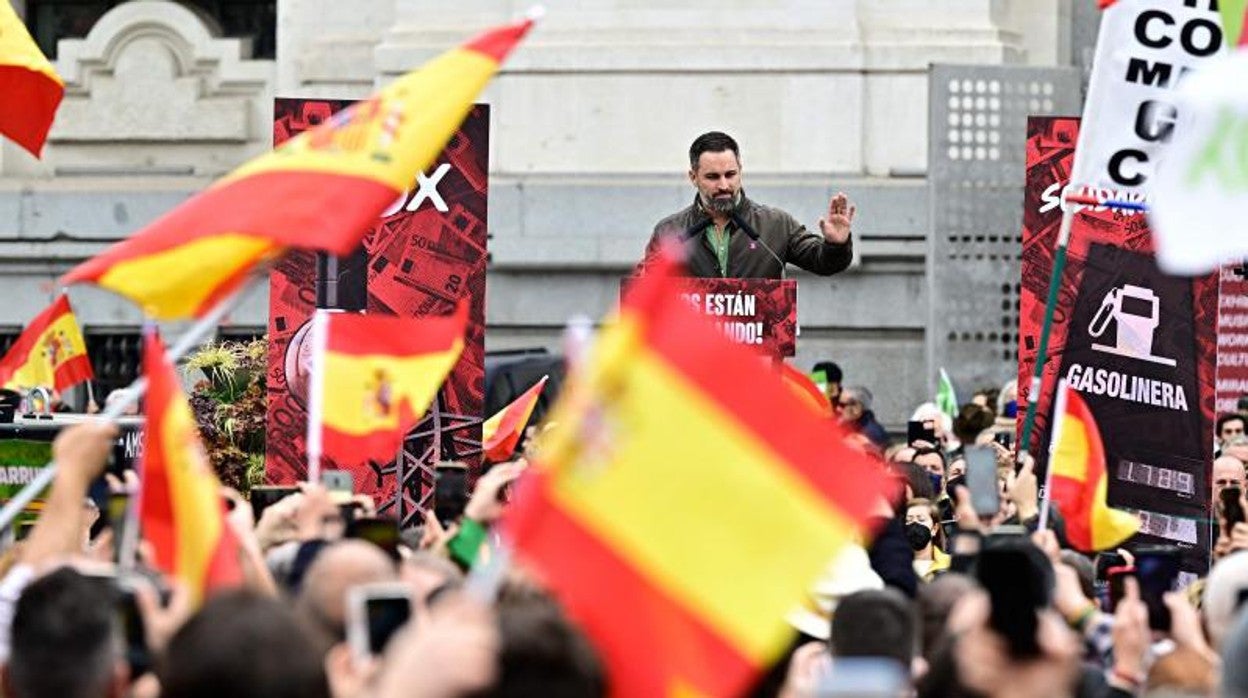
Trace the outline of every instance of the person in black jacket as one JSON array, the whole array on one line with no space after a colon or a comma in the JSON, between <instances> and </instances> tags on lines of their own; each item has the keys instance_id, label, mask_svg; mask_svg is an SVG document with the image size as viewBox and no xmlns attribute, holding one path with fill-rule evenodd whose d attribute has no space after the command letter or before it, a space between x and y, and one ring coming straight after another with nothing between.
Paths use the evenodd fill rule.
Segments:
<instances>
[{"instance_id":1,"label":"person in black jacket","mask_svg":"<svg viewBox=\"0 0 1248 698\"><path fill-rule=\"evenodd\" d=\"M827 213L819 221L819 232L812 232L785 211L756 202L746 197L742 186L739 147L732 137L721 132L709 132L698 137L691 145L689 179L697 191L694 202L684 209L661 220L655 227L638 272L642 271L666 241L674 241L685 249L685 262L689 276L725 278L782 278L784 266L791 263L815 274L830 275L846 269L852 261L851 227L856 210L845 194L839 192L830 199Z\"/></svg>"}]
</instances>

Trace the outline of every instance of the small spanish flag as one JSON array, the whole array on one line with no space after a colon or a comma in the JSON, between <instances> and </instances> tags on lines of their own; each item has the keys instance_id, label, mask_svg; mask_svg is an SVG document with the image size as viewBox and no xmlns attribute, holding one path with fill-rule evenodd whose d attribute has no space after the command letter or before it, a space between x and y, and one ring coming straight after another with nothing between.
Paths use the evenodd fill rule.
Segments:
<instances>
[{"instance_id":1,"label":"small spanish flag","mask_svg":"<svg viewBox=\"0 0 1248 698\"><path fill-rule=\"evenodd\" d=\"M432 60L419 71L407 74L371 98L350 107L287 142L273 152L248 162L204 191L129 238L70 271L61 283L92 282L131 299L154 319L175 319L202 315L239 287L255 266L281 255L287 247L315 249L348 255L377 222L381 213L415 182L419 173L437 156L472 107L474 101L510 51L532 26L532 19L493 30Z\"/></svg>"},{"instance_id":2,"label":"small spanish flag","mask_svg":"<svg viewBox=\"0 0 1248 698\"><path fill-rule=\"evenodd\" d=\"M538 402L540 396L550 376L543 376L539 381L497 413L484 422L482 429L482 438L483 452L486 462L497 463L510 459Z\"/></svg>"},{"instance_id":3,"label":"small spanish flag","mask_svg":"<svg viewBox=\"0 0 1248 698\"><path fill-rule=\"evenodd\" d=\"M462 299L452 315L413 318L318 311L312 327L313 359L309 417L308 451L310 460L323 454L343 466L371 461L386 462L394 459L407 431L421 419L462 352L469 313L469 302Z\"/></svg>"},{"instance_id":4,"label":"small spanish flag","mask_svg":"<svg viewBox=\"0 0 1248 698\"><path fill-rule=\"evenodd\" d=\"M168 360L162 343L154 332L148 332L144 342L142 365L148 384L146 399L146 423L143 435L142 480L139 517L142 536L152 545L156 568L188 585L196 605L211 591L241 584L243 579L238 542L226 521L226 508L220 494L220 485L211 467L190 407L174 369Z\"/></svg>"},{"instance_id":5,"label":"small spanish flag","mask_svg":"<svg viewBox=\"0 0 1248 698\"><path fill-rule=\"evenodd\" d=\"M1110 508L1107 503L1108 480L1104 450L1096 423L1086 403L1063 379L1060 383L1054 412L1055 420L1049 464L1049 497L1064 517L1067 536L1073 547L1086 552L1093 552L1114 548L1135 534L1140 528L1140 518L1130 513Z\"/></svg>"},{"instance_id":6,"label":"small spanish flag","mask_svg":"<svg viewBox=\"0 0 1248 698\"><path fill-rule=\"evenodd\" d=\"M544 438L542 457L519 483L505 526L518 557L527 562L586 630L607 666L612 693L618 696L736 696L783 651L793 636L784 616L803 599L806 589L846 542L856 535L885 490L882 469L844 444L840 428L817 415L801 397L783 385L752 349L733 344L682 300L673 262L665 258L634 284L619 311L566 382L550 418L561 426Z\"/></svg>"},{"instance_id":7,"label":"small spanish flag","mask_svg":"<svg viewBox=\"0 0 1248 698\"><path fill-rule=\"evenodd\" d=\"M0 384L9 389L23 390L39 387L50 387L58 391L62 391L78 383L93 379L94 375L83 336L66 295L62 294L47 308L32 320L0 362Z\"/></svg>"},{"instance_id":8,"label":"small spanish flag","mask_svg":"<svg viewBox=\"0 0 1248 698\"><path fill-rule=\"evenodd\" d=\"M40 157L57 110L64 94L64 83L35 43L9 0L0 0L0 133L12 140L35 156Z\"/></svg>"},{"instance_id":9,"label":"small spanish flag","mask_svg":"<svg viewBox=\"0 0 1248 698\"><path fill-rule=\"evenodd\" d=\"M779 366L780 374L782 381L811 407L823 416L828 417L834 416L831 403L823 389L822 391L812 378L799 370L788 362L780 361Z\"/></svg>"}]
</instances>

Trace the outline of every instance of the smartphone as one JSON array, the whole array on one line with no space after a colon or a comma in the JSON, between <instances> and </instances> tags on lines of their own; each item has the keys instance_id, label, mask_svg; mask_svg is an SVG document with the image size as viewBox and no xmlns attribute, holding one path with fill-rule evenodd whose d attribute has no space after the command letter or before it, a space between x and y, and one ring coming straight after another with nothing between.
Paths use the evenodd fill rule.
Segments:
<instances>
[{"instance_id":1,"label":"smartphone","mask_svg":"<svg viewBox=\"0 0 1248 698\"><path fill-rule=\"evenodd\" d=\"M997 475L996 451L989 447L967 447L964 451L966 462L965 481L971 496L972 505L976 514L980 516L992 516L998 513L1000 506L1000 491Z\"/></svg>"},{"instance_id":2,"label":"smartphone","mask_svg":"<svg viewBox=\"0 0 1248 698\"><path fill-rule=\"evenodd\" d=\"M1151 546L1138 549L1135 553L1136 576L1139 581L1141 598L1148 608L1150 629L1169 632L1171 623L1170 612L1163 599L1164 594L1173 590L1180 570L1181 551L1175 546Z\"/></svg>"},{"instance_id":3,"label":"smartphone","mask_svg":"<svg viewBox=\"0 0 1248 698\"><path fill-rule=\"evenodd\" d=\"M356 657L362 660L382 655L390 638L412 618L412 601L410 588L404 584L380 583L353 587L348 590L346 626L348 643Z\"/></svg>"},{"instance_id":4,"label":"smartphone","mask_svg":"<svg viewBox=\"0 0 1248 698\"><path fill-rule=\"evenodd\" d=\"M134 583L120 576L117 580L118 598L116 610L126 645L126 656L132 675L137 677L152 670L152 657L147 644L145 624L137 603Z\"/></svg>"},{"instance_id":5,"label":"smartphone","mask_svg":"<svg viewBox=\"0 0 1248 698\"><path fill-rule=\"evenodd\" d=\"M1013 444L1013 433L1002 431L995 434L993 439L995 443L999 444L1007 449L1011 449Z\"/></svg>"},{"instance_id":6,"label":"smartphone","mask_svg":"<svg viewBox=\"0 0 1248 698\"><path fill-rule=\"evenodd\" d=\"M907 428L907 443L912 444L917 441L923 441L934 446L937 445L936 435L933 421L909 420Z\"/></svg>"},{"instance_id":7,"label":"smartphone","mask_svg":"<svg viewBox=\"0 0 1248 698\"><path fill-rule=\"evenodd\" d=\"M320 482L324 487L332 492L336 491L340 492L353 493L354 489L353 477L351 472L346 470L326 470L321 473Z\"/></svg>"},{"instance_id":8,"label":"smartphone","mask_svg":"<svg viewBox=\"0 0 1248 698\"><path fill-rule=\"evenodd\" d=\"M137 528L132 524L131 497L128 493L120 492L113 492L108 495L103 516L107 518L107 525L113 530L113 560L116 564L126 566L133 562L137 549L138 543Z\"/></svg>"},{"instance_id":9,"label":"smartphone","mask_svg":"<svg viewBox=\"0 0 1248 698\"><path fill-rule=\"evenodd\" d=\"M1221 502L1223 515L1225 516L1228 531L1223 532L1228 535L1231 528L1237 523L1241 523L1245 522L1245 513L1241 502L1242 490L1236 486L1230 486L1221 490L1219 494Z\"/></svg>"},{"instance_id":10,"label":"smartphone","mask_svg":"<svg viewBox=\"0 0 1248 698\"><path fill-rule=\"evenodd\" d=\"M1127 562L1123 556L1116 552L1112 552L1105 551L1097 554L1094 564L1094 575L1096 580L1107 580L1109 569L1127 566Z\"/></svg>"},{"instance_id":11,"label":"smartphone","mask_svg":"<svg viewBox=\"0 0 1248 698\"><path fill-rule=\"evenodd\" d=\"M459 519L468 501L468 475L466 467L461 464L443 464L437 466L435 470L436 474L434 497L434 507L435 515L442 526L447 526Z\"/></svg>"},{"instance_id":12,"label":"smartphone","mask_svg":"<svg viewBox=\"0 0 1248 698\"><path fill-rule=\"evenodd\" d=\"M346 537L367 541L377 546L387 553L391 558L397 561L399 557L400 534L398 522L392 519L377 517L358 517L351 520L347 523Z\"/></svg>"},{"instance_id":13,"label":"smartphone","mask_svg":"<svg viewBox=\"0 0 1248 698\"><path fill-rule=\"evenodd\" d=\"M1135 576L1135 569L1133 566L1123 565L1107 569L1106 576L1108 583L1108 603L1107 612L1112 613L1116 610L1117 605L1125 593L1125 578Z\"/></svg>"},{"instance_id":14,"label":"smartphone","mask_svg":"<svg viewBox=\"0 0 1248 698\"><path fill-rule=\"evenodd\" d=\"M258 486L251 489L249 499L255 520L259 521L264 510L286 497L298 493L299 488L291 486Z\"/></svg>"},{"instance_id":15,"label":"smartphone","mask_svg":"<svg viewBox=\"0 0 1248 698\"><path fill-rule=\"evenodd\" d=\"M822 698L892 698L907 694L910 687L910 679L897 661L879 657L838 657L830 663L830 669L820 674L816 681L814 694Z\"/></svg>"}]
</instances>

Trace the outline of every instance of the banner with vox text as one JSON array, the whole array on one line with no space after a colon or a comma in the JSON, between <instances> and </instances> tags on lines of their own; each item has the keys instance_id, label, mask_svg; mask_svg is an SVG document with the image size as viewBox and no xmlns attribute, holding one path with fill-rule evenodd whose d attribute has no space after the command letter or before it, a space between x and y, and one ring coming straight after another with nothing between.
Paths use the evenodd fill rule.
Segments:
<instances>
[{"instance_id":1,"label":"banner with vox text","mask_svg":"<svg viewBox=\"0 0 1248 698\"><path fill-rule=\"evenodd\" d=\"M430 468L439 460L463 460L473 464L479 459L484 385L484 313L486 273L489 107L477 104L437 159L380 218L355 255L337 259L296 251L285 256L270 275L270 298L266 480L273 484L293 484L306 474L306 413L311 351L308 332L312 311L318 306L402 316L449 314L463 295L471 297L469 326L462 355L432 406L439 418L428 427L418 425L405 447L410 456L402 469L411 474L416 463ZM275 105L274 140L276 145L331 116L351 102L340 100L278 99ZM373 495L383 509L395 505L397 488L396 469L392 461L351 469L356 491ZM328 460L321 470L340 468ZM413 506L403 506L405 514L415 510Z\"/></svg>"}]
</instances>

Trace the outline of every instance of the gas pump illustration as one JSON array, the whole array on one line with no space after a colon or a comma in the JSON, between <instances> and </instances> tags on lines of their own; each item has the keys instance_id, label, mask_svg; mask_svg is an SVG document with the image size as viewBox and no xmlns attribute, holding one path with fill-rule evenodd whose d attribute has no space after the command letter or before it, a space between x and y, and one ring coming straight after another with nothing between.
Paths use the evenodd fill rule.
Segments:
<instances>
[{"instance_id":1,"label":"gas pump illustration","mask_svg":"<svg viewBox=\"0 0 1248 698\"><path fill-rule=\"evenodd\" d=\"M1111 320L1115 322L1117 331L1116 342L1113 346L1095 343L1091 346L1095 350L1175 367L1177 360L1151 354L1154 334L1159 324L1159 297L1149 288L1127 284L1120 288L1113 288L1105 296L1100 307L1089 326L1088 333L1093 338L1100 338L1105 332Z\"/></svg>"}]
</instances>

